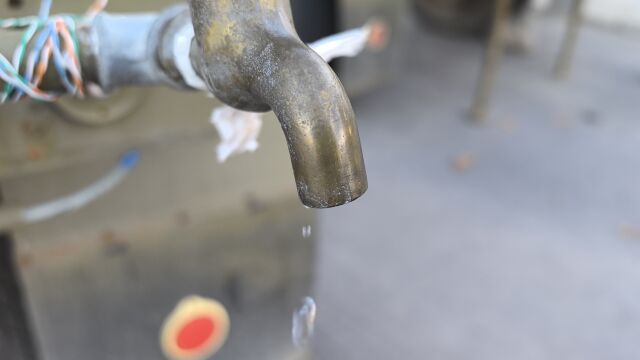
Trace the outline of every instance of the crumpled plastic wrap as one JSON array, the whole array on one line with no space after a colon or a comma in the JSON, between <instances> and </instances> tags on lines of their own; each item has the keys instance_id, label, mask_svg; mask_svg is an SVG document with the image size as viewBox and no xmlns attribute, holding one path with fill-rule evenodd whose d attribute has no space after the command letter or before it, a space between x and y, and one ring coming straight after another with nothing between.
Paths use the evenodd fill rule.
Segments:
<instances>
[{"instance_id":1,"label":"crumpled plastic wrap","mask_svg":"<svg viewBox=\"0 0 640 360\"><path fill-rule=\"evenodd\" d=\"M216 151L218 162L223 163L232 155L256 151L259 146L257 139L261 130L263 121L262 114L241 111L228 106L222 106L214 109L211 115L210 122L214 125L218 132L220 137L220 142L217 146Z\"/></svg>"}]
</instances>

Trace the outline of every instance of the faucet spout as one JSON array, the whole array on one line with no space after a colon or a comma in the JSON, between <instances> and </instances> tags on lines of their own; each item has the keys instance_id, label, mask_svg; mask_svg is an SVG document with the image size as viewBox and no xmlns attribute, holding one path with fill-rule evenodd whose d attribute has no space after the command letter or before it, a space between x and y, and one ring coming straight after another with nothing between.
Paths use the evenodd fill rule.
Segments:
<instances>
[{"instance_id":1,"label":"faucet spout","mask_svg":"<svg viewBox=\"0 0 640 360\"><path fill-rule=\"evenodd\" d=\"M360 197L367 189L367 179L355 116L349 100L337 76L325 62L299 39L293 26L289 0L190 0L191 13L201 60L198 67L210 90L222 101L231 106L248 111L275 111L287 141L299 196L306 206L316 208L328 208L348 203Z\"/></svg>"}]
</instances>

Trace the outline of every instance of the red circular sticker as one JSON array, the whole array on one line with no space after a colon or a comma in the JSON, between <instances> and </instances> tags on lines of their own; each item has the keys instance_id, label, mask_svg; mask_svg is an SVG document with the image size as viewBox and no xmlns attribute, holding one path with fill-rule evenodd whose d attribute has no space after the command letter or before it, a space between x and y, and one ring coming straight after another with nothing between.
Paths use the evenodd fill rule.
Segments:
<instances>
[{"instance_id":1,"label":"red circular sticker","mask_svg":"<svg viewBox=\"0 0 640 360\"><path fill-rule=\"evenodd\" d=\"M182 300L168 317L165 322L161 334L161 346L167 358L174 360L202 360L208 358L219 350L226 340L229 329L229 318L225 308L217 301L194 296L190 296Z\"/></svg>"},{"instance_id":2,"label":"red circular sticker","mask_svg":"<svg viewBox=\"0 0 640 360\"><path fill-rule=\"evenodd\" d=\"M177 343L178 347L184 350L193 350L203 346L214 333L214 322L211 318L204 316L200 316L188 322L178 331L177 338Z\"/></svg>"}]
</instances>

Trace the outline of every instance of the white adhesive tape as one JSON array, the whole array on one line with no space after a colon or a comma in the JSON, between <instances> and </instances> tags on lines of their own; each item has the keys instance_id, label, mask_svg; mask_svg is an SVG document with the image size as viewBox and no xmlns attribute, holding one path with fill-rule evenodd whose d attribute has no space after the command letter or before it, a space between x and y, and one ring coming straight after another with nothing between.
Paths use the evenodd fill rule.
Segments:
<instances>
[{"instance_id":1,"label":"white adhesive tape","mask_svg":"<svg viewBox=\"0 0 640 360\"><path fill-rule=\"evenodd\" d=\"M176 67L182 76L186 84L192 88L204 91L209 91L205 83L202 79L196 72L191 62L190 55L191 44L195 35L192 24L187 23L175 33L176 34L173 46L173 51L175 58Z\"/></svg>"}]
</instances>

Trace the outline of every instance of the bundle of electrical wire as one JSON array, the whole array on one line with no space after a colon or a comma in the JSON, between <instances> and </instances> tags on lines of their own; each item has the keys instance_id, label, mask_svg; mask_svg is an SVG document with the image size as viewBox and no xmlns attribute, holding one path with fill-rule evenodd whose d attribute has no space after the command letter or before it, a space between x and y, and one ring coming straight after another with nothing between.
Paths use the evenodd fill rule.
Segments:
<instances>
[{"instance_id":1,"label":"bundle of electrical wire","mask_svg":"<svg viewBox=\"0 0 640 360\"><path fill-rule=\"evenodd\" d=\"M79 45L77 40L76 31L79 25L89 23L106 7L108 0L96 0L83 16L65 14L50 16L52 0L42 0L38 17L30 17L6 19L0 19L0 29L24 29L24 32L15 50L11 62L0 52L0 77L6 84L0 91L0 104L9 101L17 101L26 96L43 101L53 101L64 94L44 91L39 87L51 61L67 93L80 97L84 96L85 90L79 58Z\"/></svg>"}]
</instances>

